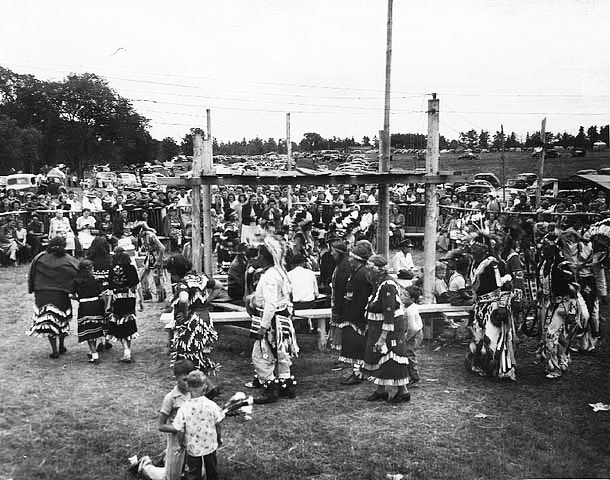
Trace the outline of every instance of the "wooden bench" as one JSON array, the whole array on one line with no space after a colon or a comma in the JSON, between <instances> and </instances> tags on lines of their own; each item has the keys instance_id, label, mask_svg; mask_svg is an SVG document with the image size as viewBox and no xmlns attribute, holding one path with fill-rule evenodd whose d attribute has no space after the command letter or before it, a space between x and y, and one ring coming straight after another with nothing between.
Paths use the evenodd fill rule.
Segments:
<instances>
[{"instance_id":1,"label":"wooden bench","mask_svg":"<svg viewBox=\"0 0 610 480\"><path fill-rule=\"evenodd\" d=\"M433 325L429 322L433 322L433 318L428 314L438 313L462 316L466 316L473 307L467 306L454 306L450 304L427 304L425 305L418 305L420 313L424 322L424 337L428 339L432 339ZM317 320L317 327L318 333L317 344L318 350L324 351L326 346L326 320L331 317L331 308L315 308L311 309L294 310L293 316L297 318L303 318ZM237 308L230 311L216 312L210 312L210 317L213 323L249 322L251 320L244 307L232 305ZM231 304L220 303L219 308L227 306Z\"/></svg>"}]
</instances>

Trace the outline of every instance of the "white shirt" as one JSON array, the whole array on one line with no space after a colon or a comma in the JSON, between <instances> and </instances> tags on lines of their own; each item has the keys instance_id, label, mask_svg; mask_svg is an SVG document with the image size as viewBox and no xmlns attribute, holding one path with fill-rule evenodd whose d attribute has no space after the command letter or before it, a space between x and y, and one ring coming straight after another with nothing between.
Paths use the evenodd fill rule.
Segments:
<instances>
[{"instance_id":1,"label":"white shirt","mask_svg":"<svg viewBox=\"0 0 610 480\"><path fill-rule=\"evenodd\" d=\"M313 301L318 297L319 293L317 280L314 272L301 266L297 266L288 273L288 277L292 286L293 302L309 302Z\"/></svg>"},{"instance_id":2,"label":"white shirt","mask_svg":"<svg viewBox=\"0 0 610 480\"><path fill-rule=\"evenodd\" d=\"M399 250L394 257L394 269L397 273L402 270L411 270L415 268L415 265L412 256L410 252L406 253L406 254Z\"/></svg>"},{"instance_id":3,"label":"white shirt","mask_svg":"<svg viewBox=\"0 0 610 480\"><path fill-rule=\"evenodd\" d=\"M449 281L448 290L453 292L457 291L462 290L466 287L464 278L460 273L456 272L454 272L451 276Z\"/></svg>"}]
</instances>

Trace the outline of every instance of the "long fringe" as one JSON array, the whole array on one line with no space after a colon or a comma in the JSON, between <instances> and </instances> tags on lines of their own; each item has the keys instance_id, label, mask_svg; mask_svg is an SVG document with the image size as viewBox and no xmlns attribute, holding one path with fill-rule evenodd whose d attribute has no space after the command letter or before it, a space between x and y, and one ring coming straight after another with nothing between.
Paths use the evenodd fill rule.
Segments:
<instances>
[{"instance_id":1,"label":"long fringe","mask_svg":"<svg viewBox=\"0 0 610 480\"><path fill-rule=\"evenodd\" d=\"M378 369L384 364L391 360L395 361L396 363L403 364L410 364L409 359L406 357L400 356L391 351L390 351L379 359L379 360L376 364L364 363L364 367L366 370L373 371Z\"/></svg>"}]
</instances>

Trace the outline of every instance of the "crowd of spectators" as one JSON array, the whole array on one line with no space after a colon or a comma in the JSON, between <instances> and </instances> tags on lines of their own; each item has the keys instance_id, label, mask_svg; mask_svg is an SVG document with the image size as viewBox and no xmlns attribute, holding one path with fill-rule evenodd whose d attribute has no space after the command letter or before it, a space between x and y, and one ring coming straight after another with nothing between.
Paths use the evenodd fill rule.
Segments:
<instances>
[{"instance_id":1,"label":"crowd of spectators","mask_svg":"<svg viewBox=\"0 0 610 480\"><path fill-rule=\"evenodd\" d=\"M58 234L74 238L74 252L85 251L93 235L102 234L114 245L124 234L125 226L133 227L136 222L144 223L153 228L167 244L168 251L183 252L190 250L191 224L191 196L186 187L131 190L111 186L105 189L72 190L58 195L10 191L0 193L0 250L3 263L26 262L39 251L46 240ZM285 186L212 186L212 227L215 234L214 243L219 265L227 271L240 243L253 245L264 232L281 233L295 245L295 252L303 254L306 264L319 269L319 257L330 239L341 238L352 244L361 238L376 243L378 189L374 186L352 185L339 187L307 186L295 187L292 192ZM439 222L439 247L444 250L454 247L463 236L473 231L493 233L503 228L511 216L527 212L548 223L565 224L565 216L585 211L599 219L609 215L608 197L603 191L589 192L584 196L570 196L551 202L545 198L538 207L532 206L528 195L508 193L504 199L492 194L488 195L461 193L450 186L438 189L440 209ZM390 245L395 250L409 235L416 243L423 230L424 216L424 185L411 184L391 186L390 231Z\"/></svg>"}]
</instances>

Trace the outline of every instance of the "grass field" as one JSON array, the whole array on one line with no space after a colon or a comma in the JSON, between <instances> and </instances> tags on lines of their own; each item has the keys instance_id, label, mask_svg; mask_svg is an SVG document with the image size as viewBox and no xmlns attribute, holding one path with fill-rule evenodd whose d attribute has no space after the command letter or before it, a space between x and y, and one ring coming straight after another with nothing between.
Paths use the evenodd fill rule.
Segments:
<instances>
[{"instance_id":1,"label":"grass field","mask_svg":"<svg viewBox=\"0 0 610 480\"><path fill-rule=\"evenodd\" d=\"M559 158L545 158L544 176L562 179L568 178L579 170L588 169L597 169L610 166L610 151L602 152L587 152L586 157L573 157L568 153L561 153ZM502 162L500 153L481 153L478 160L458 160L458 154L440 154L440 170L448 170L459 171L466 175L472 175L482 172L494 172L502 181ZM505 174L507 179L516 177L519 173L530 172L537 173L537 160L533 159L530 152L505 152ZM404 168L424 167L406 156L396 158L397 164Z\"/></svg>"},{"instance_id":2,"label":"grass field","mask_svg":"<svg viewBox=\"0 0 610 480\"><path fill-rule=\"evenodd\" d=\"M610 166L610 150L601 152L587 152L586 157L573 157L568 153L561 153L559 158L545 158L544 176L566 179L575 174L578 170L589 169L597 169ZM502 181L502 162L500 153L482 153L477 160L463 159L458 159L459 154L440 154L439 170L449 170L466 175L472 175L483 172L494 172ZM505 152L505 179L513 178L521 173L530 172L537 173L537 160L533 159L530 152ZM425 160L415 160L413 155L395 154L392 159L391 167L394 168L411 170L425 167ZM311 168L312 162L308 159L303 159L298 162L299 166ZM336 164L331 164L328 168L334 168Z\"/></svg>"},{"instance_id":3,"label":"grass field","mask_svg":"<svg viewBox=\"0 0 610 480\"><path fill-rule=\"evenodd\" d=\"M532 365L534 344L529 340L519 345L519 381L512 385L468 375L463 366L464 346L425 345L421 353L422 387L413 390L412 402L404 405L372 404L364 401L372 386L341 387L338 379L347 372L331 372L335 355L314 352L313 338L306 335L300 336L303 352L293 369L299 381L298 398L255 408L253 421L226 419L219 463L223 479L383 479L387 473L403 473L407 479L577 478L610 477L610 412L593 413L587 403L610 402L610 350L607 345L596 356L576 356L567 377L554 384L544 379L539 366ZM134 454L158 454L163 447L164 438L156 429L157 412L164 394L173 386L164 349L165 335L158 320L158 306L149 303L138 319L142 336L134 344L135 363L128 365L117 363L120 354L118 346L103 355L100 365L86 364L86 346L77 345L73 334L67 341L68 353L59 360L49 360L47 340L27 337L32 297L26 294L25 267L0 270L2 333L0 340L0 368L2 372L0 428L0 479L127 479L126 458ZM221 339L214 357L223 365L217 375L224 391L221 401L240 390L251 374L248 340L220 329ZM475 418L478 413L487 414L488 418Z\"/></svg>"}]
</instances>

